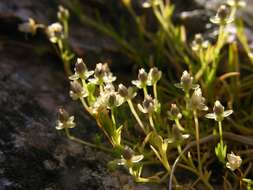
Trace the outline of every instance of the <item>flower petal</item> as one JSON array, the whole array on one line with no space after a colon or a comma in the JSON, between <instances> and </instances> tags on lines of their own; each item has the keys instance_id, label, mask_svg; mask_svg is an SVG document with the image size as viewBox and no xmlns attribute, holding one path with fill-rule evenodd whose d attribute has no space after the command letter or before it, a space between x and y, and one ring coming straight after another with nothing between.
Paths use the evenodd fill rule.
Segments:
<instances>
[{"instance_id":1,"label":"flower petal","mask_svg":"<svg viewBox=\"0 0 253 190\"><path fill-rule=\"evenodd\" d=\"M126 164L126 160L122 158L123 159L120 159L116 160L117 164L120 165L125 165Z\"/></svg>"},{"instance_id":2,"label":"flower petal","mask_svg":"<svg viewBox=\"0 0 253 190\"><path fill-rule=\"evenodd\" d=\"M174 86L178 88L183 89L183 88L182 84L178 83L174 84Z\"/></svg>"},{"instance_id":3,"label":"flower petal","mask_svg":"<svg viewBox=\"0 0 253 190\"><path fill-rule=\"evenodd\" d=\"M223 117L227 117L233 113L233 110L226 110L225 112L224 110Z\"/></svg>"},{"instance_id":4,"label":"flower petal","mask_svg":"<svg viewBox=\"0 0 253 190\"><path fill-rule=\"evenodd\" d=\"M206 118L211 119L216 119L216 115L213 113L209 113L205 115Z\"/></svg>"},{"instance_id":5,"label":"flower petal","mask_svg":"<svg viewBox=\"0 0 253 190\"><path fill-rule=\"evenodd\" d=\"M136 155L132 157L131 160L132 163L137 163L141 161L144 157L143 155Z\"/></svg>"}]
</instances>

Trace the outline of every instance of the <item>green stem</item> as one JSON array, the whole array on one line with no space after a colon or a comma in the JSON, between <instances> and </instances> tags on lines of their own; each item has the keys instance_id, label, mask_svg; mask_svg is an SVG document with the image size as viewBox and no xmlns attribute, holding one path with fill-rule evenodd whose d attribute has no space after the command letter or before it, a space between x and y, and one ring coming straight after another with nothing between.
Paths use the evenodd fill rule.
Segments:
<instances>
[{"instance_id":1,"label":"green stem","mask_svg":"<svg viewBox=\"0 0 253 190\"><path fill-rule=\"evenodd\" d=\"M153 86L153 91L154 97L157 101L158 100L157 91L157 83L155 82Z\"/></svg>"},{"instance_id":2,"label":"green stem","mask_svg":"<svg viewBox=\"0 0 253 190\"><path fill-rule=\"evenodd\" d=\"M114 126L116 129L116 122L114 112L114 108L112 108L111 111L111 118Z\"/></svg>"},{"instance_id":3,"label":"green stem","mask_svg":"<svg viewBox=\"0 0 253 190\"><path fill-rule=\"evenodd\" d=\"M189 92L185 92L185 97L184 97L186 105L186 111L188 117L189 114L189 101L190 97Z\"/></svg>"},{"instance_id":4,"label":"green stem","mask_svg":"<svg viewBox=\"0 0 253 190\"><path fill-rule=\"evenodd\" d=\"M84 98L80 98L80 100L84 108L92 115L91 111L89 107L85 101Z\"/></svg>"},{"instance_id":5,"label":"green stem","mask_svg":"<svg viewBox=\"0 0 253 190\"><path fill-rule=\"evenodd\" d=\"M146 97L148 95L147 88L146 86L143 87L144 97Z\"/></svg>"},{"instance_id":6,"label":"green stem","mask_svg":"<svg viewBox=\"0 0 253 190\"><path fill-rule=\"evenodd\" d=\"M99 84L100 96L103 92L103 84Z\"/></svg>"},{"instance_id":7,"label":"green stem","mask_svg":"<svg viewBox=\"0 0 253 190\"><path fill-rule=\"evenodd\" d=\"M199 133L199 124L198 119L197 112L195 109L193 112L194 116L195 128L196 142L197 148L198 164L199 171L202 176L202 166L200 156L200 145L199 140L200 142L199 138L200 140Z\"/></svg>"},{"instance_id":8,"label":"green stem","mask_svg":"<svg viewBox=\"0 0 253 190\"><path fill-rule=\"evenodd\" d=\"M153 130L156 131L156 130L152 116L152 113L149 113L149 122Z\"/></svg>"},{"instance_id":9,"label":"green stem","mask_svg":"<svg viewBox=\"0 0 253 190\"><path fill-rule=\"evenodd\" d=\"M131 111L139 125L142 129L144 132L145 134L146 132L146 131L143 124L135 110L135 109L131 100L132 99L128 99L127 102L129 106Z\"/></svg>"},{"instance_id":10,"label":"green stem","mask_svg":"<svg viewBox=\"0 0 253 190\"><path fill-rule=\"evenodd\" d=\"M88 91L87 86L87 84L85 80L83 79L82 78L82 83L85 88L86 91Z\"/></svg>"},{"instance_id":11,"label":"green stem","mask_svg":"<svg viewBox=\"0 0 253 190\"><path fill-rule=\"evenodd\" d=\"M68 37L69 32L68 25L68 21L66 20L63 21L64 31L64 36L66 40Z\"/></svg>"},{"instance_id":12,"label":"green stem","mask_svg":"<svg viewBox=\"0 0 253 190\"><path fill-rule=\"evenodd\" d=\"M222 144L223 144L223 140L222 127L222 122L220 121L218 122L219 128L220 142Z\"/></svg>"},{"instance_id":13,"label":"green stem","mask_svg":"<svg viewBox=\"0 0 253 190\"><path fill-rule=\"evenodd\" d=\"M64 55L64 47L63 42L60 38L60 40L57 40L57 44L58 48L60 51L59 50L59 55L62 61L64 66L64 70L68 76L72 75L72 70L71 72L69 60L66 59Z\"/></svg>"},{"instance_id":14,"label":"green stem","mask_svg":"<svg viewBox=\"0 0 253 190\"><path fill-rule=\"evenodd\" d=\"M94 144L90 143L75 137L71 135L68 128L65 128L65 132L68 138L71 140L84 145L87 146L94 148L99 149L101 150L109 153L113 153L114 152L110 149L104 147L98 146Z\"/></svg>"},{"instance_id":15,"label":"green stem","mask_svg":"<svg viewBox=\"0 0 253 190\"><path fill-rule=\"evenodd\" d=\"M210 86L214 80L215 75L217 70L218 64L219 55L222 48L224 44L226 37L226 33L224 29L225 29L225 25L220 25L219 30L219 34L216 46L215 47L214 54L212 62L212 67L207 79L207 83L206 85L209 90Z\"/></svg>"},{"instance_id":16,"label":"green stem","mask_svg":"<svg viewBox=\"0 0 253 190\"><path fill-rule=\"evenodd\" d=\"M231 11L230 16L231 17L235 18L236 17L237 7L235 6L233 6Z\"/></svg>"},{"instance_id":17,"label":"green stem","mask_svg":"<svg viewBox=\"0 0 253 190\"><path fill-rule=\"evenodd\" d=\"M184 131L184 129L181 124L180 125L179 119L175 119L175 122L177 127L180 131Z\"/></svg>"}]
</instances>

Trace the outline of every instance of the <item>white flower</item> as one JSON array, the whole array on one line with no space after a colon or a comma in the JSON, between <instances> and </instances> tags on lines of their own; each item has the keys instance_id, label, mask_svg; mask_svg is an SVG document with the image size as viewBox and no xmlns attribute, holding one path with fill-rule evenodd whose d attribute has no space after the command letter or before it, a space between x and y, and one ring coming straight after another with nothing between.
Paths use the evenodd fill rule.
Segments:
<instances>
[{"instance_id":1,"label":"white flower","mask_svg":"<svg viewBox=\"0 0 253 190\"><path fill-rule=\"evenodd\" d=\"M230 152L232 153L227 155L228 162L226 163L226 167L232 171L233 171L239 168L242 162L242 161L241 157L236 155L232 152Z\"/></svg>"},{"instance_id":2,"label":"white flower","mask_svg":"<svg viewBox=\"0 0 253 190\"><path fill-rule=\"evenodd\" d=\"M63 38L63 29L62 25L58 22L57 22L55 23L54 23L48 26L46 32L49 38L49 39L52 43L56 43L59 39Z\"/></svg>"},{"instance_id":3,"label":"white flower","mask_svg":"<svg viewBox=\"0 0 253 190\"><path fill-rule=\"evenodd\" d=\"M233 113L233 110L228 110L224 111L224 106L221 106L223 105L219 102L221 101L216 100L213 108L213 113L209 113L204 116L209 119L213 119L217 121L221 121L226 117L227 117Z\"/></svg>"},{"instance_id":4,"label":"white flower","mask_svg":"<svg viewBox=\"0 0 253 190\"><path fill-rule=\"evenodd\" d=\"M193 110L204 110L204 111L208 110L208 108L205 104L205 99L202 95L202 92L200 88L199 88L195 89L195 90L192 95L189 102L189 107Z\"/></svg>"},{"instance_id":5,"label":"white flower","mask_svg":"<svg viewBox=\"0 0 253 190\"><path fill-rule=\"evenodd\" d=\"M66 129L70 128L74 128L76 125L74 121L74 116L69 116L68 112L63 108L59 108L58 113L58 118L56 128L57 130L61 130L66 128Z\"/></svg>"},{"instance_id":6,"label":"white flower","mask_svg":"<svg viewBox=\"0 0 253 190\"><path fill-rule=\"evenodd\" d=\"M141 89L146 87L148 80L148 75L146 71L142 68L139 70L138 76L138 80L131 81L133 82L131 83L137 87L137 88Z\"/></svg>"},{"instance_id":7,"label":"white flower","mask_svg":"<svg viewBox=\"0 0 253 190\"><path fill-rule=\"evenodd\" d=\"M176 87L181 89L186 92L187 92L191 89L196 89L200 86L197 84L193 84L193 77L185 70L182 75L181 78L180 83L176 83L175 85Z\"/></svg>"},{"instance_id":8,"label":"white flower","mask_svg":"<svg viewBox=\"0 0 253 190\"><path fill-rule=\"evenodd\" d=\"M35 19L29 18L27 22L23 23L18 25L18 30L22 32L29 33L33 34L33 35L35 34L38 27L39 26L41 25L37 25L34 20Z\"/></svg>"},{"instance_id":9,"label":"white flower","mask_svg":"<svg viewBox=\"0 0 253 190\"><path fill-rule=\"evenodd\" d=\"M221 5L218 10L217 13L214 17L210 18L210 21L215 24L222 25L224 25L232 23L234 20L234 18L230 15L230 11L226 5Z\"/></svg>"},{"instance_id":10,"label":"white flower","mask_svg":"<svg viewBox=\"0 0 253 190\"><path fill-rule=\"evenodd\" d=\"M123 151L121 158L122 159L117 160L117 164L120 165L128 165L128 166L139 162L145 157L142 155L134 155L134 152L130 147L126 146Z\"/></svg>"},{"instance_id":11,"label":"white flower","mask_svg":"<svg viewBox=\"0 0 253 190\"><path fill-rule=\"evenodd\" d=\"M77 58L77 61L75 65L75 73L71 76L69 78L70 80L74 80L83 79L85 80L91 76L94 72L95 71L88 71L87 67L84 62L82 58Z\"/></svg>"}]
</instances>

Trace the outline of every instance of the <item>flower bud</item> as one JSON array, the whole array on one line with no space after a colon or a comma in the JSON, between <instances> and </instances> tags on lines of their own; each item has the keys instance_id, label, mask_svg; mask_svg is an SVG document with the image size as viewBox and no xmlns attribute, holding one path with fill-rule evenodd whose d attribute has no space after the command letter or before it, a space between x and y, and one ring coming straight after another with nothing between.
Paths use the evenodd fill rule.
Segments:
<instances>
[{"instance_id":1,"label":"flower bud","mask_svg":"<svg viewBox=\"0 0 253 190\"><path fill-rule=\"evenodd\" d=\"M205 99L202 95L202 92L200 88L197 88L193 93L190 99L189 104L190 108L194 110L204 110L204 111L208 110L208 108L205 104Z\"/></svg>"},{"instance_id":2,"label":"flower bud","mask_svg":"<svg viewBox=\"0 0 253 190\"><path fill-rule=\"evenodd\" d=\"M57 16L59 20L65 20L69 18L69 11L61 5L58 7L58 11Z\"/></svg>"},{"instance_id":3,"label":"flower bud","mask_svg":"<svg viewBox=\"0 0 253 190\"><path fill-rule=\"evenodd\" d=\"M123 84L119 84L118 89L118 91L119 95L123 97L124 98L126 98L128 95L128 90Z\"/></svg>"},{"instance_id":4,"label":"flower bud","mask_svg":"<svg viewBox=\"0 0 253 190\"><path fill-rule=\"evenodd\" d=\"M134 155L134 153L132 149L130 147L126 146L125 147L122 154L123 158L127 160L131 160L131 159Z\"/></svg>"},{"instance_id":5,"label":"flower bud","mask_svg":"<svg viewBox=\"0 0 253 190\"><path fill-rule=\"evenodd\" d=\"M46 32L50 41L53 43L56 43L59 39L64 38L63 31L63 27L59 22L55 22L57 23L54 23L48 26L46 30Z\"/></svg>"},{"instance_id":6,"label":"flower bud","mask_svg":"<svg viewBox=\"0 0 253 190\"><path fill-rule=\"evenodd\" d=\"M148 78L151 83L152 84L156 83L159 79L160 80L162 73L163 72L159 71L156 67L154 67L150 69L148 76Z\"/></svg>"},{"instance_id":7,"label":"flower bud","mask_svg":"<svg viewBox=\"0 0 253 190\"><path fill-rule=\"evenodd\" d=\"M70 82L70 90L74 92L73 93L77 94L81 94L83 90L82 87L79 82L75 81L71 81L73 82Z\"/></svg>"},{"instance_id":8,"label":"flower bud","mask_svg":"<svg viewBox=\"0 0 253 190\"><path fill-rule=\"evenodd\" d=\"M181 83L185 90L188 91L191 87L193 79L190 74L186 71L184 71L181 78Z\"/></svg>"},{"instance_id":9,"label":"flower bud","mask_svg":"<svg viewBox=\"0 0 253 190\"><path fill-rule=\"evenodd\" d=\"M62 107L61 106L58 110L58 117L60 122L64 122L68 121L69 117L69 113Z\"/></svg>"},{"instance_id":10,"label":"flower bud","mask_svg":"<svg viewBox=\"0 0 253 190\"><path fill-rule=\"evenodd\" d=\"M220 101L217 100L214 105L213 110L214 113L218 116L222 116L224 112L224 108L220 102Z\"/></svg>"},{"instance_id":11,"label":"flower bud","mask_svg":"<svg viewBox=\"0 0 253 190\"><path fill-rule=\"evenodd\" d=\"M86 63L84 63L82 58L78 58L76 63L75 66L75 71L79 74L81 74L85 72L86 70L87 72L87 68L85 64Z\"/></svg>"},{"instance_id":12,"label":"flower bud","mask_svg":"<svg viewBox=\"0 0 253 190\"><path fill-rule=\"evenodd\" d=\"M236 170L237 169L241 166L242 160L240 156L236 156L232 151L230 155L229 153L227 156L228 162L226 163L226 167L230 169L232 171Z\"/></svg>"},{"instance_id":13,"label":"flower bud","mask_svg":"<svg viewBox=\"0 0 253 190\"><path fill-rule=\"evenodd\" d=\"M149 112L153 110L154 110L154 102L151 96L148 95L147 98L146 96L143 102L143 108L149 111Z\"/></svg>"},{"instance_id":14,"label":"flower bud","mask_svg":"<svg viewBox=\"0 0 253 190\"><path fill-rule=\"evenodd\" d=\"M94 73L94 75L98 78L102 78L104 76L104 72L102 63L98 63L96 66Z\"/></svg>"},{"instance_id":15,"label":"flower bud","mask_svg":"<svg viewBox=\"0 0 253 190\"><path fill-rule=\"evenodd\" d=\"M116 95L113 93L111 93L108 98L108 103L110 107L112 107L116 105L116 100L117 102Z\"/></svg>"},{"instance_id":16,"label":"flower bud","mask_svg":"<svg viewBox=\"0 0 253 190\"><path fill-rule=\"evenodd\" d=\"M194 40L196 44L201 45L202 45L202 44L204 41L203 36L200 34L196 34Z\"/></svg>"},{"instance_id":17,"label":"flower bud","mask_svg":"<svg viewBox=\"0 0 253 190\"><path fill-rule=\"evenodd\" d=\"M146 82L148 78L148 76L145 70L143 68L139 70L138 78L142 83L146 83Z\"/></svg>"},{"instance_id":18,"label":"flower bud","mask_svg":"<svg viewBox=\"0 0 253 190\"><path fill-rule=\"evenodd\" d=\"M171 104L171 114L174 116L176 116L180 113L178 108L176 104Z\"/></svg>"},{"instance_id":19,"label":"flower bud","mask_svg":"<svg viewBox=\"0 0 253 190\"><path fill-rule=\"evenodd\" d=\"M229 10L227 6L225 5L221 5L218 10L217 12L217 16L222 20L225 20L229 15Z\"/></svg>"},{"instance_id":20,"label":"flower bud","mask_svg":"<svg viewBox=\"0 0 253 190\"><path fill-rule=\"evenodd\" d=\"M36 24L34 19L30 18L29 18L27 22L20 24L19 23L18 29L19 31L27 33L30 33L34 35L36 33L38 26L37 28L37 24Z\"/></svg>"}]
</instances>

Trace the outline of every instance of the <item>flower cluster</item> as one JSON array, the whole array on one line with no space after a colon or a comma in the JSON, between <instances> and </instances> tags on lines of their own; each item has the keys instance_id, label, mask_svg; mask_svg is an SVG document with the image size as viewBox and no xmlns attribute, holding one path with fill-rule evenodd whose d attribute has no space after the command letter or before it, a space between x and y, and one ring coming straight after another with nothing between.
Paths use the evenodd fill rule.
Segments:
<instances>
[{"instance_id":1,"label":"flower cluster","mask_svg":"<svg viewBox=\"0 0 253 190\"><path fill-rule=\"evenodd\" d=\"M133 80L132 83L133 84L138 88L141 89L145 88L147 86L151 86L158 82L160 79L162 75L161 71L160 71L155 67L150 69L149 73L146 72L143 68L139 70L138 79L139 80Z\"/></svg>"}]
</instances>

